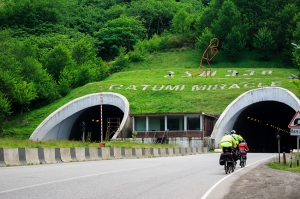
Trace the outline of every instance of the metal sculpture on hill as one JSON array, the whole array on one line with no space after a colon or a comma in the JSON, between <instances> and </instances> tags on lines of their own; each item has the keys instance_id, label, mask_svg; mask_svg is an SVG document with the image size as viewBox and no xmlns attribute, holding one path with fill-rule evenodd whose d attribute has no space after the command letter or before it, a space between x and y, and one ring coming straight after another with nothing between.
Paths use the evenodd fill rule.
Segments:
<instances>
[{"instance_id":1,"label":"metal sculpture on hill","mask_svg":"<svg viewBox=\"0 0 300 199\"><path fill-rule=\"evenodd\" d=\"M210 43L204 52L201 59L199 68L195 71L193 73L193 78L201 74L205 71L206 73L206 78L207 76L207 68L202 64L203 60L206 60L210 68L210 77L213 77L211 76L212 72L212 69L210 63L210 61L214 58L218 51L219 40L216 38L212 38L210 41ZM202 70L200 73L199 71L202 69Z\"/></svg>"}]
</instances>

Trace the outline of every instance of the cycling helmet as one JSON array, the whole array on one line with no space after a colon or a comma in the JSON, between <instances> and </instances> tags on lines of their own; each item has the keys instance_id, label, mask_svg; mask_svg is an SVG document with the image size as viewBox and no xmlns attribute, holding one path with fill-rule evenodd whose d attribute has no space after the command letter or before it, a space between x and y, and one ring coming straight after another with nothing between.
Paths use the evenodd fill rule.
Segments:
<instances>
[{"instance_id":1,"label":"cycling helmet","mask_svg":"<svg viewBox=\"0 0 300 199\"><path fill-rule=\"evenodd\" d=\"M233 130L229 133L232 134L236 134L236 132L237 131Z\"/></svg>"}]
</instances>

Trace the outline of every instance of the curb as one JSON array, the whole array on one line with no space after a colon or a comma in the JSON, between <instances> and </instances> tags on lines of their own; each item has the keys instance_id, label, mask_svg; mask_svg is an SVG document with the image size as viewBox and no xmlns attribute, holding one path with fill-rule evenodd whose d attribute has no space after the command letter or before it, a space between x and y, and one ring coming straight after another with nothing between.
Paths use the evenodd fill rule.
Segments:
<instances>
[{"instance_id":1,"label":"curb","mask_svg":"<svg viewBox=\"0 0 300 199\"><path fill-rule=\"evenodd\" d=\"M126 148L0 148L0 167L7 166L34 165L43 164L50 164L70 162L89 161L96 161L118 159L131 159L140 158L163 157L167 157L189 155L194 155L198 154L207 153L208 151L206 147L200 148L192 147L194 148Z\"/></svg>"}]
</instances>

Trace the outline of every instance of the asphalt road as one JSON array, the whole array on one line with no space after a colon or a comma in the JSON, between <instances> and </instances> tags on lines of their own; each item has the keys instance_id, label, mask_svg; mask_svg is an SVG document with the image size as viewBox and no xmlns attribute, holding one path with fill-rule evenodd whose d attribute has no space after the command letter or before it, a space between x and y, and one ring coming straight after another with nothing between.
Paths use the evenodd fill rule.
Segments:
<instances>
[{"instance_id":1,"label":"asphalt road","mask_svg":"<svg viewBox=\"0 0 300 199\"><path fill-rule=\"evenodd\" d=\"M81 198L120 198L124 199L143 198L153 198L158 199L177 198L175 199L187 198L191 199L196 198L222 198L229 190L230 185L241 175L268 158L275 155L270 153L249 153L246 167L241 170L239 166L234 173L229 175L225 174L223 167L218 164L219 154L205 154L170 157L151 158L139 159L127 159L96 161L38 165L10 167L0 167L0 198L16 198L20 199L25 198L37 199L56 198L72 199Z\"/></svg>"}]
</instances>

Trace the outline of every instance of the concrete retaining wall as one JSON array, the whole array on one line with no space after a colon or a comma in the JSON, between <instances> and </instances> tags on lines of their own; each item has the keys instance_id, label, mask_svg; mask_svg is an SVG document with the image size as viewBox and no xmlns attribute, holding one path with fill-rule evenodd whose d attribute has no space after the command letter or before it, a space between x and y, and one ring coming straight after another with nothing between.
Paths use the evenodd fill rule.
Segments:
<instances>
[{"instance_id":1,"label":"concrete retaining wall","mask_svg":"<svg viewBox=\"0 0 300 199\"><path fill-rule=\"evenodd\" d=\"M202 153L202 148L170 148L166 149L162 148L150 148L146 149L138 148L134 149L128 148L107 148L102 148L0 148L0 166L16 166L20 165L41 164L49 164L70 162L79 161L95 161L104 160L119 159L126 158L124 159L139 158L163 157L172 156L178 156L194 154L198 154ZM203 149L204 154L208 152L207 147Z\"/></svg>"}]
</instances>

